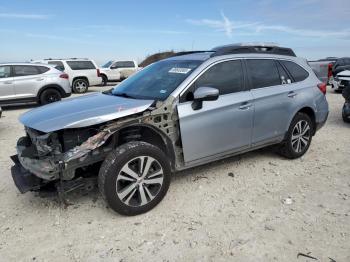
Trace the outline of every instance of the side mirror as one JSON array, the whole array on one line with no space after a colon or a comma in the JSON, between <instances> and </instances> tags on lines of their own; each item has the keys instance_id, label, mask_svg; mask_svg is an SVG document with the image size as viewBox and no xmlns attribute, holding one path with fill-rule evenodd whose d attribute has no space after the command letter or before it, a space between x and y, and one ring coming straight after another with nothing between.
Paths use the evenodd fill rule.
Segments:
<instances>
[{"instance_id":1,"label":"side mirror","mask_svg":"<svg viewBox=\"0 0 350 262\"><path fill-rule=\"evenodd\" d=\"M203 105L203 101L214 101L218 99L219 95L219 90L215 88L209 87L199 87L194 93L194 100L192 104L192 108L193 110L197 110L201 109Z\"/></svg>"}]
</instances>

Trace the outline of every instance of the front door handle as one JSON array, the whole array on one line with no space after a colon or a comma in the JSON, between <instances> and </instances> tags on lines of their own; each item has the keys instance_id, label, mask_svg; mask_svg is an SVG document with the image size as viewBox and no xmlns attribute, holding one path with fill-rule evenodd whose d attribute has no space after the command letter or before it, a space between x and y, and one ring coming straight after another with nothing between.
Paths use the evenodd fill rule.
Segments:
<instances>
[{"instance_id":1,"label":"front door handle","mask_svg":"<svg viewBox=\"0 0 350 262\"><path fill-rule=\"evenodd\" d=\"M5 81L4 84L12 84L14 82L10 81Z\"/></svg>"},{"instance_id":2,"label":"front door handle","mask_svg":"<svg viewBox=\"0 0 350 262\"><path fill-rule=\"evenodd\" d=\"M292 91L288 93L288 97L293 98L298 95L297 94L297 93L293 91Z\"/></svg>"},{"instance_id":3,"label":"front door handle","mask_svg":"<svg viewBox=\"0 0 350 262\"><path fill-rule=\"evenodd\" d=\"M239 106L240 111L241 110L245 110L249 109L252 105L252 104L248 102L245 102L240 105L242 106Z\"/></svg>"}]
</instances>

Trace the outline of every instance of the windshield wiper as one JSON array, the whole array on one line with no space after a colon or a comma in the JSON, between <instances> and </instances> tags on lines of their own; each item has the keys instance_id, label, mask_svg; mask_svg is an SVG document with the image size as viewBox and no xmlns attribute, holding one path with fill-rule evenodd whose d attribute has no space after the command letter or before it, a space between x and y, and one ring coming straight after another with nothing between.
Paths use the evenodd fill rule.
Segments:
<instances>
[{"instance_id":1,"label":"windshield wiper","mask_svg":"<svg viewBox=\"0 0 350 262\"><path fill-rule=\"evenodd\" d=\"M124 93L114 93L113 95L127 98L136 99L135 97L128 95L130 94Z\"/></svg>"}]
</instances>

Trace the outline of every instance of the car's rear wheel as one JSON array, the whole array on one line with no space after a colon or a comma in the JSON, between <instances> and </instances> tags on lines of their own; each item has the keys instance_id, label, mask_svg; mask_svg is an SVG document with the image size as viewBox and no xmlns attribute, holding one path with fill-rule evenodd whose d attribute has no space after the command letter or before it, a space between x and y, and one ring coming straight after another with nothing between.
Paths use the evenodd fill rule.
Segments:
<instances>
[{"instance_id":1,"label":"car's rear wheel","mask_svg":"<svg viewBox=\"0 0 350 262\"><path fill-rule=\"evenodd\" d=\"M45 90L41 93L39 100L41 105L42 104L43 105L55 102L60 101L62 97L60 92L58 90L51 88L49 88Z\"/></svg>"},{"instance_id":2,"label":"car's rear wheel","mask_svg":"<svg viewBox=\"0 0 350 262\"><path fill-rule=\"evenodd\" d=\"M103 163L99 173L99 190L111 208L118 213L131 216L147 212L153 208L163 199L167 192L170 184L170 179L171 171L169 161L163 152L157 147L145 142L136 141L127 143L119 147L108 156Z\"/></svg>"},{"instance_id":3,"label":"car's rear wheel","mask_svg":"<svg viewBox=\"0 0 350 262\"><path fill-rule=\"evenodd\" d=\"M88 84L87 80L83 79L78 79L74 80L72 87L73 91L73 92L78 93L86 93L88 89Z\"/></svg>"},{"instance_id":4,"label":"car's rear wheel","mask_svg":"<svg viewBox=\"0 0 350 262\"><path fill-rule=\"evenodd\" d=\"M290 125L288 132L287 132L285 141L282 144L280 148L280 153L284 156L288 158L293 159L300 157L306 153L311 143L312 139L313 132L314 126L309 116L303 113L298 113L293 119Z\"/></svg>"}]
</instances>

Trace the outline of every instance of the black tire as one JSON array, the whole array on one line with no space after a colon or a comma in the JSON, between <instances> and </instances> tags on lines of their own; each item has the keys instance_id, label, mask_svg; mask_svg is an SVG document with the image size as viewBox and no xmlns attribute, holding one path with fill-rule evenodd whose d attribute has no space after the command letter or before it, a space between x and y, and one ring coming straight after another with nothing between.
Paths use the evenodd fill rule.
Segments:
<instances>
[{"instance_id":1,"label":"black tire","mask_svg":"<svg viewBox=\"0 0 350 262\"><path fill-rule=\"evenodd\" d=\"M148 143L139 141L134 141L122 145L109 154L103 163L99 172L98 181L99 190L110 207L119 214L131 216L145 213L153 208L163 199L167 192L170 184L171 176L171 170L169 161L165 154L157 147ZM150 181L154 175L159 172L162 172L162 184L149 184L138 181L135 180L131 182L122 179L129 174L123 172L124 168L126 167L135 170L142 165L131 161L138 161L140 156L140 158L147 157L141 170L146 168L149 159L157 160L152 162L152 166L147 170L151 170L156 173L145 176L145 181ZM141 187L145 197L148 202L142 205L141 191ZM161 167L160 171L154 171L153 163ZM150 187L155 186L159 186L152 192L155 192L154 197L151 193ZM124 185L123 190L119 190L120 184ZM130 164L136 163L136 165L129 167ZM132 192L124 195L125 191ZM125 190L132 187L131 191ZM141 176L141 171L138 176Z\"/></svg>"},{"instance_id":2,"label":"black tire","mask_svg":"<svg viewBox=\"0 0 350 262\"><path fill-rule=\"evenodd\" d=\"M60 92L56 89L52 88L49 88L45 90L40 94L40 96L39 100L40 104L44 105L55 102L60 101L62 97Z\"/></svg>"},{"instance_id":3,"label":"black tire","mask_svg":"<svg viewBox=\"0 0 350 262\"><path fill-rule=\"evenodd\" d=\"M87 80L85 79L76 79L73 81L72 88L73 92L76 93L80 93L78 94L85 93L88 91L88 87L89 85Z\"/></svg>"},{"instance_id":4,"label":"black tire","mask_svg":"<svg viewBox=\"0 0 350 262\"><path fill-rule=\"evenodd\" d=\"M102 79L102 86L106 86L108 81L108 79L106 75L101 75Z\"/></svg>"},{"instance_id":5,"label":"black tire","mask_svg":"<svg viewBox=\"0 0 350 262\"><path fill-rule=\"evenodd\" d=\"M343 121L346 123L350 123L350 116L346 116L344 112L344 111L343 109L342 115Z\"/></svg>"},{"instance_id":6,"label":"black tire","mask_svg":"<svg viewBox=\"0 0 350 262\"><path fill-rule=\"evenodd\" d=\"M311 143L314 130L314 125L312 121L308 115L303 113L297 113L291 122L290 126L287 132L286 137L284 141L280 146L279 153L283 156L290 159L295 159L300 157L306 153ZM298 129L296 125L301 123L302 127L299 128L302 129L305 122L308 125L309 129L303 136L297 134ZM307 141L306 146L303 141ZM297 136L302 137L300 138L296 138ZM301 130L300 133L304 133ZM306 127L305 125L305 129L307 129ZM308 139L305 138L308 137ZM292 141L293 138L293 143Z\"/></svg>"},{"instance_id":7,"label":"black tire","mask_svg":"<svg viewBox=\"0 0 350 262\"><path fill-rule=\"evenodd\" d=\"M346 123L350 123L350 119L343 114L342 113L343 121Z\"/></svg>"}]
</instances>

